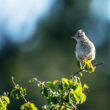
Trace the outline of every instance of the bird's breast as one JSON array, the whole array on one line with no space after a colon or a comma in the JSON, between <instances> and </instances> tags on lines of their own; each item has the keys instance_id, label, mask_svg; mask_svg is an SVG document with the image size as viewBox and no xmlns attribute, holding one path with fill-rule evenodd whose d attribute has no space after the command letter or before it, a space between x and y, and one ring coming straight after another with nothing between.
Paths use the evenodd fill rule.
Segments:
<instances>
[{"instance_id":1,"label":"bird's breast","mask_svg":"<svg viewBox=\"0 0 110 110\"><path fill-rule=\"evenodd\" d=\"M93 44L91 43L93 42L78 42L76 46L76 56L78 60L83 59L86 57L88 59L93 60L95 57L95 48Z\"/></svg>"}]
</instances>

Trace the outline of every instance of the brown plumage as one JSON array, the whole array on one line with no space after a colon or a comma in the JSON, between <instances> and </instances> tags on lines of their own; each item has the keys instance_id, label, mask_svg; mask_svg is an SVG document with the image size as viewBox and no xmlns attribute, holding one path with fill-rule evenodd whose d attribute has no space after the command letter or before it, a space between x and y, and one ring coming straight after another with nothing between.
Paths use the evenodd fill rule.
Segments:
<instances>
[{"instance_id":1,"label":"brown plumage","mask_svg":"<svg viewBox=\"0 0 110 110\"><path fill-rule=\"evenodd\" d=\"M82 29L78 30L73 38L77 41L75 55L76 53L76 57L79 62L81 62L85 59L90 60L91 61L95 59L95 55L96 51L95 53L95 48L94 44L90 41L83 31L81 30Z\"/></svg>"}]
</instances>

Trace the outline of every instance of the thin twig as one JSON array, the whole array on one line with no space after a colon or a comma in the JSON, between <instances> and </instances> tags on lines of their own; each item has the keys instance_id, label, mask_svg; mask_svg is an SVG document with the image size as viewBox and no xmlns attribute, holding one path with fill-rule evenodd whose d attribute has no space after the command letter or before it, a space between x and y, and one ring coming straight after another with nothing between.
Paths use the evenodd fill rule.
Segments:
<instances>
[{"instance_id":1,"label":"thin twig","mask_svg":"<svg viewBox=\"0 0 110 110\"><path fill-rule=\"evenodd\" d=\"M18 86L17 85L14 80L14 79L13 75L11 78L12 80L12 84L13 82L14 86ZM24 96L22 97L26 103L27 102L28 102Z\"/></svg>"},{"instance_id":2,"label":"thin twig","mask_svg":"<svg viewBox=\"0 0 110 110\"><path fill-rule=\"evenodd\" d=\"M80 72L86 70L84 69L80 69L79 71L75 72L73 76L71 77L73 80L74 76L75 76L80 73ZM100 62L102 63L98 63L93 65L94 67L97 66L104 64L104 62Z\"/></svg>"},{"instance_id":3,"label":"thin twig","mask_svg":"<svg viewBox=\"0 0 110 110\"><path fill-rule=\"evenodd\" d=\"M75 72L73 76L72 77L72 78L78 74L85 69L80 69L79 71Z\"/></svg>"},{"instance_id":4,"label":"thin twig","mask_svg":"<svg viewBox=\"0 0 110 110\"><path fill-rule=\"evenodd\" d=\"M99 63L93 65L95 66L98 66L104 64L104 62Z\"/></svg>"},{"instance_id":5,"label":"thin twig","mask_svg":"<svg viewBox=\"0 0 110 110\"><path fill-rule=\"evenodd\" d=\"M26 103L27 102L28 102L24 96L22 97Z\"/></svg>"},{"instance_id":6,"label":"thin twig","mask_svg":"<svg viewBox=\"0 0 110 110\"><path fill-rule=\"evenodd\" d=\"M15 87L16 85L16 84L14 80L14 77L12 75L11 80L12 78L12 83L13 83Z\"/></svg>"}]
</instances>

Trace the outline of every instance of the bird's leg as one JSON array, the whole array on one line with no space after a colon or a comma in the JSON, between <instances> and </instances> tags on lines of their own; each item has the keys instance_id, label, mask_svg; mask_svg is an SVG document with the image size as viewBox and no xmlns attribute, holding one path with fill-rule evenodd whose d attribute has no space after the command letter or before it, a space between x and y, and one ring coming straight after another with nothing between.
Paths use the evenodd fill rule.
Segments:
<instances>
[{"instance_id":1,"label":"bird's leg","mask_svg":"<svg viewBox=\"0 0 110 110\"><path fill-rule=\"evenodd\" d=\"M80 62L81 69L84 69L85 67L84 68L85 64L85 59L82 59Z\"/></svg>"},{"instance_id":2,"label":"bird's leg","mask_svg":"<svg viewBox=\"0 0 110 110\"><path fill-rule=\"evenodd\" d=\"M91 60L88 60L90 64L90 68L93 69L94 67L92 63L91 64Z\"/></svg>"},{"instance_id":3,"label":"bird's leg","mask_svg":"<svg viewBox=\"0 0 110 110\"><path fill-rule=\"evenodd\" d=\"M90 66L91 64L91 68L94 68L93 64L91 62Z\"/></svg>"}]
</instances>

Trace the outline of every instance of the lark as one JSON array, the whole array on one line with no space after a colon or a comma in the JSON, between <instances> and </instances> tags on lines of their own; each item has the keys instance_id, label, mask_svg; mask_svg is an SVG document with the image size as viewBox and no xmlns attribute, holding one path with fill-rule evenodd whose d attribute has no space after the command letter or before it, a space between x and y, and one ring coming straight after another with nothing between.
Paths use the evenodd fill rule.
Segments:
<instances>
[{"instance_id":1,"label":"lark","mask_svg":"<svg viewBox=\"0 0 110 110\"><path fill-rule=\"evenodd\" d=\"M85 34L85 31L84 33L82 29L81 29L77 31L74 37L71 38L74 38L77 42L76 47L76 51L75 52L77 60L81 63L83 63L85 59L88 60L92 61L93 60L95 59L96 50L94 45Z\"/></svg>"}]
</instances>

